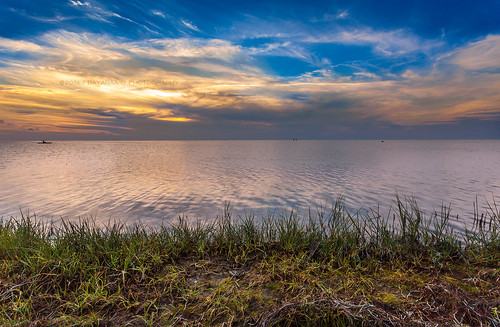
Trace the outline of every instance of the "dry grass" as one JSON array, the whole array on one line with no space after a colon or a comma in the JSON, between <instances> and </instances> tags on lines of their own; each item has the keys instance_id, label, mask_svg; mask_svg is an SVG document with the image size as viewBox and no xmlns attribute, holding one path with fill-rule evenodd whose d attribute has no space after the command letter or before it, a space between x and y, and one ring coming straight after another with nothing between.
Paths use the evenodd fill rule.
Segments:
<instances>
[{"instance_id":1,"label":"dry grass","mask_svg":"<svg viewBox=\"0 0 500 327\"><path fill-rule=\"evenodd\" d=\"M78 223L66 223L58 227L37 223L35 217L24 216L4 222L0 226L0 325L41 326L65 325L140 326L195 326L199 325L240 326L451 326L500 326L500 247L498 211L494 203L482 217L477 213L477 224L461 238L446 224L450 214L449 207L430 217L424 217L414 201L396 199L396 215L385 219L374 211L362 217L348 213L340 198L328 212L322 211L314 217L299 217L293 213L284 217L267 217L258 223L250 216L234 223L229 208L214 224L190 226L183 219L173 226L150 230L142 226L125 227L116 223L104 229L98 228L89 220Z\"/></svg>"}]
</instances>

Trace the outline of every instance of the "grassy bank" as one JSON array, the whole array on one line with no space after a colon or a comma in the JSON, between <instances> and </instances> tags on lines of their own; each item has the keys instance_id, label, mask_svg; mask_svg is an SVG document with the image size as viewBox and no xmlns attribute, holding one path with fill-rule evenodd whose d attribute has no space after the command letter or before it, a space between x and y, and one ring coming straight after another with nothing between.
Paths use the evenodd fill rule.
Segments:
<instances>
[{"instance_id":1,"label":"grassy bank","mask_svg":"<svg viewBox=\"0 0 500 327\"><path fill-rule=\"evenodd\" d=\"M485 213L474 215L474 228L459 236L449 225L450 211L447 207L427 218L413 200L397 198L392 213L383 218L375 209L361 215L349 212L340 198L329 208L304 217L292 213L286 216L272 216L257 220L252 217L233 219L229 207L214 223L190 225L181 218L177 224L152 230L140 225L128 227L115 223L106 228L97 228L92 221L64 222L57 227L37 222L35 217L22 215L3 222L0 226L0 325L133 325L228 325L283 326L319 325L350 326L410 326L443 325L500 326L500 227L499 210L494 202Z\"/></svg>"}]
</instances>

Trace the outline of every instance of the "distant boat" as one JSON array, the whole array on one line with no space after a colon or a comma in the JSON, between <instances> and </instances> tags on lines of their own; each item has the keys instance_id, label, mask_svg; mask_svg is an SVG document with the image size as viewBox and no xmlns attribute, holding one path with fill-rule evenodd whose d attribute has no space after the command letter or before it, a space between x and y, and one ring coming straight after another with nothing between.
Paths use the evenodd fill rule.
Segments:
<instances>
[{"instance_id":1,"label":"distant boat","mask_svg":"<svg viewBox=\"0 0 500 327\"><path fill-rule=\"evenodd\" d=\"M48 142L44 140L40 141L42 142L38 142L38 144L52 144L52 142Z\"/></svg>"}]
</instances>

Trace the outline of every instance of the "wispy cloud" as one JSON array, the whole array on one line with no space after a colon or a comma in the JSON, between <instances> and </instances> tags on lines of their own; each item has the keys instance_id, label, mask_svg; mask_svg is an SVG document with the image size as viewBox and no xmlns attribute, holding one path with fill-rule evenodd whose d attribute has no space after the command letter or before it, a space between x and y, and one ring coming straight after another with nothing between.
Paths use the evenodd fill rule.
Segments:
<instances>
[{"instance_id":1,"label":"wispy cloud","mask_svg":"<svg viewBox=\"0 0 500 327\"><path fill-rule=\"evenodd\" d=\"M251 16L245 16L246 20L235 25L234 30L238 32L230 35L236 40L266 40L265 44L255 46L253 50L255 54L262 54L277 55L288 56L321 66L322 59L328 59L328 53L314 53L315 46L330 44L345 46L355 46L371 48L374 55L383 59L406 58L415 58L421 55L430 57L444 49L446 44L442 39L424 39L406 28L390 29L379 29L364 25L355 21L348 25L338 23L338 20L349 17L349 13L346 9L335 14L326 14L320 19L315 19L316 22L324 22L325 24L306 25L301 22L278 19L265 20ZM335 58L335 53L330 54Z\"/></svg>"},{"instance_id":2,"label":"wispy cloud","mask_svg":"<svg viewBox=\"0 0 500 327\"><path fill-rule=\"evenodd\" d=\"M311 52L300 45L294 43L290 41L284 42L267 43L261 46L257 47L251 47L247 49L247 53L251 55L279 56L288 57L293 58L300 59L307 62L314 62L315 60Z\"/></svg>"},{"instance_id":3,"label":"wispy cloud","mask_svg":"<svg viewBox=\"0 0 500 327\"><path fill-rule=\"evenodd\" d=\"M156 15L154 16L159 16L163 18L166 18L165 12L164 14L162 11L158 10L151 10L151 14Z\"/></svg>"},{"instance_id":4,"label":"wispy cloud","mask_svg":"<svg viewBox=\"0 0 500 327\"><path fill-rule=\"evenodd\" d=\"M197 58L204 61L207 59L229 60L242 53L240 46L234 45L227 41L218 39L183 38L174 39L168 38L154 39L136 42L124 43L121 46L129 52L153 58L168 60L175 58Z\"/></svg>"},{"instance_id":5,"label":"wispy cloud","mask_svg":"<svg viewBox=\"0 0 500 327\"><path fill-rule=\"evenodd\" d=\"M1 128L61 132L84 130L96 133L119 133L130 130L138 120L148 123L167 122L173 124L233 123L242 125L269 126L305 123L325 127L343 124L347 126L368 121L372 124L407 126L457 122L465 118L489 119L500 114L500 73L496 71L474 74L450 73L445 66L438 66L431 73L415 70L407 70L388 81L369 71L358 69L350 76L341 76L328 68L315 69L295 77L283 78L265 73L256 63L259 56L281 55L312 61L316 59L301 45L289 41L264 44L259 47L244 46L227 40L192 38L164 38L133 41L122 38L88 33L73 33L60 30L42 35L29 41L0 38L0 47L3 51L36 54L35 59L15 56L4 58L0 70L4 83L0 88L0 114L4 123ZM495 57L498 49L499 35L491 35L483 40L474 42L449 52L441 61L447 60L466 69L486 69L498 67ZM341 34L336 42L350 42L358 44L377 44L386 36L390 39L381 48L396 53L395 40L409 36L403 31L398 34L365 33ZM423 41L415 39L406 47L411 49Z\"/></svg>"},{"instance_id":6,"label":"wispy cloud","mask_svg":"<svg viewBox=\"0 0 500 327\"><path fill-rule=\"evenodd\" d=\"M500 69L500 35L488 35L486 38L466 45L455 50L445 56L452 63L469 70Z\"/></svg>"},{"instance_id":7,"label":"wispy cloud","mask_svg":"<svg viewBox=\"0 0 500 327\"><path fill-rule=\"evenodd\" d=\"M105 22L109 22L109 18L120 18L128 21L132 21L131 19L123 17L120 15L111 11L107 10L101 5L97 2L93 1L93 3L87 1L69 0L69 4L73 7L84 12L89 19Z\"/></svg>"},{"instance_id":8,"label":"wispy cloud","mask_svg":"<svg viewBox=\"0 0 500 327\"><path fill-rule=\"evenodd\" d=\"M311 22L315 23L322 22L329 22L337 20L346 19L349 17L349 11L346 9L342 10L338 10L336 14L326 13L320 18L315 18L311 19Z\"/></svg>"},{"instance_id":9,"label":"wispy cloud","mask_svg":"<svg viewBox=\"0 0 500 327\"><path fill-rule=\"evenodd\" d=\"M18 14L31 20L47 23L59 23L73 18L75 17L69 16L65 16L58 13L55 13L55 15L51 17L47 16L36 15L27 13L25 10L13 8L10 8L10 11Z\"/></svg>"},{"instance_id":10,"label":"wispy cloud","mask_svg":"<svg viewBox=\"0 0 500 327\"><path fill-rule=\"evenodd\" d=\"M44 49L43 48L37 44L32 42L21 40L13 40L6 38L0 37L0 48L2 51L9 52L15 52L19 51L26 52L40 52Z\"/></svg>"},{"instance_id":11,"label":"wispy cloud","mask_svg":"<svg viewBox=\"0 0 500 327\"><path fill-rule=\"evenodd\" d=\"M158 35L161 33L152 29L146 25L138 22L128 17L119 14L113 11L106 9L106 7L98 2L93 0L89 1L70 0L69 3L74 8L83 12L87 18L97 21L106 23L113 24L112 19L118 19L126 21L141 27L142 28L153 34Z\"/></svg>"},{"instance_id":12,"label":"wispy cloud","mask_svg":"<svg viewBox=\"0 0 500 327\"><path fill-rule=\"evenodd\" d=\"M187 20L183 19L181 19L181 23L186 27L194 31L199 32L200 32L200 31L197 26L196 26L191 22Z\"/></svg>"},{"instance_id":13,"label":"wispy cloud","mask_svg":"<svg viewBox=\"0 0 500 327\"><path fill-rule=\"evenodd\" d=\"M350 45L371 46L376 53L386 56L398 56L420 52L425 53L432 49L442 46L441 42L433 40L423 40L419 37L406 30L402 29L386 31L377 31L366 27L365 28L346 30L347 29L339 29L333 33L308 36L302 40L307 43L333 43Z\"/></svg>"},{"instance_id":14,"label":"wispy cloud","mask_svg":"<svg viewBox=\"0 0 500 327\"><path fill-rule=\"evenodd\" d=\"M77 6L91 7L91 4L90 3L85 1L85 2L70 0L69 3L74 6L79 7Z\"/></svg>"}]
</instances>

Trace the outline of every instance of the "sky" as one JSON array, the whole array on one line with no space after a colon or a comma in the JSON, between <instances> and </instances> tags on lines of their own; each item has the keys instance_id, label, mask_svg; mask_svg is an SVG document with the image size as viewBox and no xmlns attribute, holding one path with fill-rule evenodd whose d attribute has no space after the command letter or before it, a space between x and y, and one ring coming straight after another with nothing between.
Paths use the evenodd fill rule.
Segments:
<instances>
[{"instance_id":1,"label":"sky","mask_svg":"<svg viewBox=\"0 0 500 327\"><path fill-rule=\"evenodd\" d=\"M257 1L150 1L79 0L53 1L0 0L0 140L75 140L265 139L500 139L500 0L472 1Z\"/></svg>"}]
</instances>

